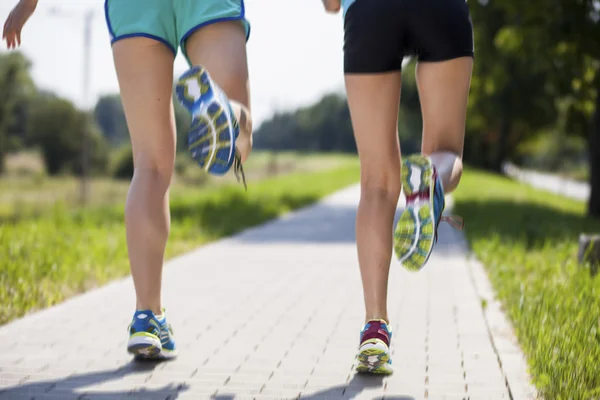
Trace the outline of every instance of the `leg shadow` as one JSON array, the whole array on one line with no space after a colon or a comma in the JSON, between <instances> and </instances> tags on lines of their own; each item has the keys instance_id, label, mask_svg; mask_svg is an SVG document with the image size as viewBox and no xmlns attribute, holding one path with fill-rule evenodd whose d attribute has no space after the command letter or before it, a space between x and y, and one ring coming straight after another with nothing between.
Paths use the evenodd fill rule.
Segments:
<instances>
[{"instance_id":1,"label":"leg shadow","mask_svg":"<svg viewBox=\"0 0 600 400\"><path fill-rule=\"evenodd\" d=\"M359 395L365 390L381 388L383 387L383 376L360 374L355 374L350 382L344 385L340 385L307 395L302 395L301 393L300 399L308 400L341 399L353 399ZM409 400L416 400L413 396L405 396L399 395L389 396L374 397L376 399Z\"/></svg>"},{"instance_id":2,"label":"leg shadow","mask_svg":"<svg viewBox=\"0 0 600 400\"><path fill-rule=\"evenodd\" d=\"M56 380L51 380L28 383L0 390L0 399L42 399L48 397L55 399L63 398L84 400L100 398L107 399L164 399L173 400L178 398L179 394L190 387L184 383L171 383L155 390L148 390L143 388L136 390L136 383L131 384L132 388L114 391L109 390L105 391L100 390L87 393L84 388L122 379L132 374L152 372L160 364L165 361L133 361L118 368L89 373L77 374Z\"/></svg>"}]
</instances>

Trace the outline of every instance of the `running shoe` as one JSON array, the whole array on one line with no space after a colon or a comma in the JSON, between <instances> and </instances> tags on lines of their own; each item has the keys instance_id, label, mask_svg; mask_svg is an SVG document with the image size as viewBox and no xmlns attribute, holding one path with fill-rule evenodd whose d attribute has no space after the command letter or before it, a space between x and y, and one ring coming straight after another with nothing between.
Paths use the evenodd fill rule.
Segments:
<instances>
[{"instance_id":1,"label":"running shoe","mask_svg":"<svg viewBox=\"0 0 600 400\"><path fill-rule=\"evenodd\" d=\"M437 230L441 221L447 221L457 228L462 229L464 224L460 218L442 216L445 206L445 198L442 183L429 157L422 155L412 155L403 160L401 173L402 185L406 198L406 207L397 224L394 234L394 250L397 257L408 270L419 271L427 262L431 254L434 245L437 240Z\"/></svg>"},{"instance_id":2,"label":"running shoe","mask_svg":"<svg viewBox=\"0 0 600 400\"><path fill-rule=\"evenodd\" d=\"M356 371L360 373L377 374L381 374L388 375L393 373L389 348L392 336L393 335L385 320L369 320L361 332L359 351L357 357L358 361Z\"/></svg>"},{"instance_id":3,"label":"running shoe","mask_svg":"<svg viewBox=\"0 0 600 400\"><path fill-rule=\"evenodd\" d=\"M242 178L245 186L246 184L240 154L237 150L235 144L240 132L239 124L232 110L229 100L223 90L214 82L205 68L201 66L194 66L179 78L176 88L176 94L180 103L192 114L192 123L188 136L188 148L193 158L201 168L210 173L217 175L225 175L234 165L234 171L238 181Z\"/></svg>"},{"instance_id":4,"label":"running shoe","mask_svg":"<svg viewBox=\"0 0 600 400\"><path fill-rule=\"evenodd\" d=\"M161 316L156 316L151 310L140 310L135 312L133 319L129 327L129 339L127 347L128 352L137 358L146 359L168 359L176 357L177 352L173 336L173 331L170 325L166 322L165 309Z\"/></svg>"}]
</instances>

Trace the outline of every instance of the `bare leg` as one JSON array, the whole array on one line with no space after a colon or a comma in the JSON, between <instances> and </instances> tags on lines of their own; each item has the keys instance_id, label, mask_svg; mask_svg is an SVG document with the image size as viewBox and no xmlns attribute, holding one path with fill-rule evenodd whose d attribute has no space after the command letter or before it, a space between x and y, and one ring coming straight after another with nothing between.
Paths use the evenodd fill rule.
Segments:
<instances>
[{"instance_id":1,"label":"bare leg","mask_svg":"<svg viewBox=\"0 0 600 400\"><path fill-rule=\"evenodd\" d=\"M361 196L357 214L356 231L358 256L362 279L366 311L366 320L383 319L389 322L387 311L387 295L388 279L392 250L392 232L394 216L401 189L400 178L400 152L397 128L397 123L401 84L401 73L399 71L385 74L347 74L345 79L352 122L357 144L361 167Z\"/></svg>"},{"instance_id":2,"label":"bare leg","mask_svg":"<svg viewBox=\"0 0 600 400\"><path fill-rule=\"evenodd\" d=\"M452 192L458 185L462 172L462 159L464 143L466 112L473 64L473 60L470 56L442 62L428 63L422 62L418 64L416 74L421 104L423 119L423 131L422 152L430 157L440 176L445 193Z\"/></svg>"},{"instance_id":3,"label":"bare leg","mask_svg":"<svg viewBox=\"0 0 600 400\"><path fill-rule=\"evenodd\" d=\"M246 48L246 35L243 26L238 21L227 21L208 25L198 30L188 38L185 44L188 56L194 65L202 65L208 70L212 78L221 88L229 99L234 113L240 124L240 134L235 144L241 154L242 162L246 160L252 150L252 122L250 110L250 92Z\"/></svg>"},{"instance_id":4,"label":"bare leg","mask_svg":"<svg viewBox=\"0 0 600 400\"><path fill-rule=\"evenodd\" d=\"M126 204L125 215L129 256L136 292L138 310L151 310L157 315L161 314L161 288L164 253L170 229L169 188L174 169L175 145L176 138L172 97L173 67L174 57L172 52L161 43L145 38L131 38L116 42L113 47L113 51L123 104L131 137L135 169Z\"/></svg>"}]
</instances>

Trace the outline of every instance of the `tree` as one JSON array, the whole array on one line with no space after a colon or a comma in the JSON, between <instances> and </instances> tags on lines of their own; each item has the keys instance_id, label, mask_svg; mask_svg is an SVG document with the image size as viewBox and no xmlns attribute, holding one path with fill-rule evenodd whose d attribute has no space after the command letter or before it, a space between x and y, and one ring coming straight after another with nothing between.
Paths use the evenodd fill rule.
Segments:
<instances>
[{"instance_id":1,"label":"tree","mask_svg":"<svg viewBox=\"0 0 600 400\"><path fill-rule=\"evenodd\" d=\"M35 88L29 72L30 63L20 52L12 52L7 54L0 54L0 173L2 173L4 165L4 158L7 152L11 150L11 144L15 142L8 139L17 135L22 137L24 131L18 127L23 121L23 115L25 111L26 104L35 92Z\"/></svg>"},{"instance_id":2,"label":"tree","mask_svg":"<svg viewBox=\"0 0 600 400\"><path fill-rule=\"evenodd\" d=\"M421 151L422 134L422 116L420 104L420 100L415 75L416 60L413 60L405 65L402 71L402 85L400 106L398 122L398 129L402 153L407 154L417 153Z\"/></svg>"},{"instance_id":3,"label":"tree","mask_svg":"<svg viewBox=\"0 0 600 400\"><path fill-rule=\"evenodd\" d=\"M541 0L524 2L514 0L503 3L506 12L514 22L515 33L528 40L521 40L515 50L521 54L530 54L540 60L547 70L551 72L545 86L551 100L568 105L563 112L564 122L557 128L565 131L558 134L585 136L589 138L590 179L591 195L588 205L588 212L590 216L600 217L600 171L597 164L600 157L600 125L598 121L600 110L600 40L600 3L596 0L558 0L551 3ZM595 116L595 123L591 120Z\"/></svg>"},{"instance_id":4,"label":"tree","mask_svg":"<svg viewBox=\"0 0 600 400\"><path fill-rule=\"evenodd\" d=\"M94 118L103 135L111 145L115 146L120 145L129 140L129 133L125 115L120 95L117 94L100 97L94 109Z\"/></svg>"},{"instance_id":5,"label":"tree","mask_svg":"<svg viewBox=\"0 0 600 400\"><path fill-rule=\"evenodd\" d=\"M120 94L114 94L101 97L96 104L94 111L94 118L103 135L112 146L120 147L129 142L129 132ZM187 137L191 123L191 117L188 112L179 102L174 95L173 99L177 136L177 151L187 151L188 148Z\"/></svg>"},{"instance_id":6,"label":"tree","mask_svg":"<svg viewBox=\"0 0 600 400\"><path fill-rule=\"evenodd\" d=\"M588 214L593 217L600 218L600 88L599 88L596 96L595 115L595 119L590 130L589 138L590 150L589 158L590 162L590 185L591 191L588 206Z\"/></svg>"},{"instance_id":7,"label":"tree","mask_svg":"<svg viewBox=\"0 0 600 400\"><path fill-rule=\"evenodd\" d=\"M174 107L175 119L177 135L177 152L188 152L188 135L191 124L192 119L189 113L179 102L174 95L173 99L174 103Z\"/></svg>"},{"instance_id":8,"label":"tree","mask_svg":"<svg viewBox=\"0 0 600 400\"><path fill-rule=\"evenodd\" d=\"M133 177L134 171L134 162L133 157L132 146L126 145L120 148L114 158L114 163L111 169L111 174L113 178L124 180L129 180Z\"/></svg>"},{"instance_id":9,"label":"tree","mask_svg":"<svg viewBox=\"0 0 600 400\"><path fill-rule=\"evenodd\" d=\"M564 153L564 141L567 136L589 137L591 170L590 181L592 192L588 210L590 215L600 216L600 169L593 164L600 156L599 124L591 124L594 111L597 119L599 103L597 97L600 90L600 3L596 0L557 0L553 2L542 0L523 1L517 0L494 1L480 0L469 3L475 28L476 60L469 107L469 118L465 159L488 168L497 169L505 159L514 155L516 146L530 137L551 132L553 136L545 139L555 141L556 160L562 160Z\"/></svg>"},{"instance_id":10,"label":"tree","mask_svg":"<svg viewBox=\"0 0 600 400\"><path fill-rule=\"evenodd\" d=\"M42 98L37 101L30 117L28 129L28 134L32 142L40 147L48 173L54 175L64 172L68 172L78 174L82 174L82 164L81 153L84 129L90 129L90 163L93 172L104 172L108 162L108 151L106 143L102 136L92 123L91 117L87 114L76 109L72 103L66 100L55 98Z\"/></svg>"},{"instance_id":11,"label":"tree","mask_svg":"<svg viewBox=\"0 0 600 400\"><path fill-rule=\"evenodd\" d=\"M506 160L514 155L517 148L521 142L536 135L540 130L553 126L556 121L556 105L547 83L551 81L553 72L550 64L535 52L528 52L522 48L530 45L532 41L520 30L524 24L519 20L520 16L513 13L509 2L483 1L469 2L475 31L475 60L469 102L467 130L465 141L465 161L471 164L498 171Z\"/></svg>"},{"instance_id":12,"label":"tree","mask_svg":"<svg viewBox=\"0 0 600 400\"><path fill-rule=\"evenodd\" d=\"M315 104L292 111L275 114L270 120L264 122L255 132L254 145L255 149L265 149L337 152L356 152L356 146L353 135L348 106L345 97L336 93L332 93L324 96Z\"/></svg>"}]
</instances>

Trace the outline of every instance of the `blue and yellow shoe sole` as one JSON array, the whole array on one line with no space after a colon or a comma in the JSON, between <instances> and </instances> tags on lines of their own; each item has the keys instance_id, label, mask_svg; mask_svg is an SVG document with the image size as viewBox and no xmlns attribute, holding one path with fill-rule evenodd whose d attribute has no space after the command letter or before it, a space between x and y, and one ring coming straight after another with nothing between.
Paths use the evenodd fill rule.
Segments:
<instances>
[{"instance_id":1,"label":"blue and yellow shoe sole","mask_svg":"<svg viewBox=\"0 0 600 400\"><path fill-rule=\"evenodd\" d=\"M157 359L161 357L162 347L160 339L156 336L146 332L139 332L130 336L127 348L128 353L132 354L137 359Z\"/></svg>"},{"instance_id":2,"label":"blue and yellow shoe sole","mask_svg":"<svg viewBox=\"0 0 600 400\"><path fill-rule=\"evenodd\" d=\"M366 349L360 350L357 356L357 360L356 373L366 374L389 375L393 373L390 361L389 351L375 348Z\"/></svg>"},{"instance_id":3,"label":"blue and yellow shoe sole","mask_svg":"<svg viewBox=\"0 0 600 400\"><path fill-rule=\"evenodd\" d=\"M434 204L434 174L433 165L428 157L421 155L413 155L403 159L401 174L402 187L406 196L429 191L429 201L417 201L413 203L407 204L398 222L394 232L394 251L399 260L408 270L417 271L423 268L430 256L433 248L435 235Z\"/></svg>"},{"instance_id":4,"label":"blue and yellow shoe sole","mask_svg":"<svg viewBox=\"0 0 600 400\"><path fill-rule=\"evenodd\" d=\"M193 119L188 136L188 148L193 158L201 168L212 174L222 175L229 171L235 161L235 141L239 133L239 125L230 107L229 101L223 92L214 82L206 69L200 66L195 66L181 76L178 81L176 88L176 94L179 101L190 113Z\"/></svg>"}]
</instances>

